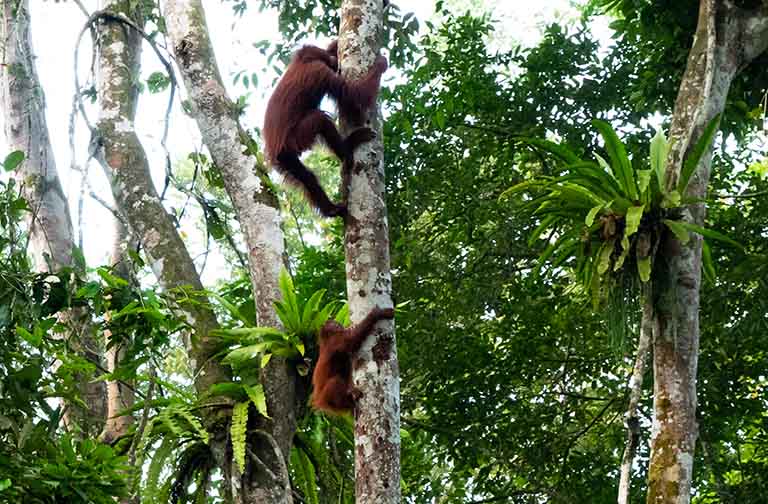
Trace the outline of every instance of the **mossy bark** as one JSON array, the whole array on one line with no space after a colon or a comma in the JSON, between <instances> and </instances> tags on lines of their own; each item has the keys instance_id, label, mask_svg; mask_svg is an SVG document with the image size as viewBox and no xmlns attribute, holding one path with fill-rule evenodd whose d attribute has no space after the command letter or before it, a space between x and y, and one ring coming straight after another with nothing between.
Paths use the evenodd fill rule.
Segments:
<instances>
[{"instance_id":1,"label":"mossy bark","mask_svg":"<svg viewBox=\"0 0 768 504\"><path fill-rule=\"evenodd\" d=\"M696 418L696 383L699 343L699 300L701 284L702 239L695 233L686 245L678 241L672 232L662 237L653 273L653 296L646 308L653 311L654 414L647 500L648 504L686 504L690 502L694 455L698 429ZM668 158L667 177L670 190L677 183L683 163L709 123L723 111L731 82L740 69L765 50L768 45L768 9L743 10L726 0L701 0L697 29L675 105L670 135L673 146ZM702 157L685 195L694 201L703 201L706 196L711 167L711 148ZM682 208L682 219L703 226L706 209L703 203L695 203Z\"/></svg>"},{"instance_id":2,"label":"mossy bark","mask_svg":"<svg viewBox=\"0 0 768 504\"><path fill-rule=\"evenodd\" d=\"M27 157L12 175L23 188L23 194L31 210L27 219L30 235L30 253L37 271L55 272L65 267L73 267L74 234L68 203L59 178L45 117L45 97L37 73L31 38L31 26L28 0L2 3L2 59L0 91L5 125L6 140L9 151L21 150ZM69 428L75 425L85 434L96 434L102 429L105 416L105 388L103 382L93 382L94 374L85 374L78 377L78 391L86 407L73 402L65 407L64 422ZM103 347L96 343L88 314L80 309L72 309L61 315L60 321L68 325L70 330L65 336L77 352L92 362L100 364Z\"/></svg>"},{"instance_id":3,"label":"mossy bark","mask_svg":"<svg viewBox=\"0 0 768 504\"><path fill-rule=\"evenodd\" d=\"M394 323L391 319L379 322L352 363L355 386L361 393L355 409L355 458L356 502L364 504L392 504L400 501L400 418L399 376ZM376 132L377 138L357 149L349 184L348 215L345 228L345 242L347 289L352 323L358 323L376 306L387 308L393 306L387 214L385 194L381 111L375 106L365 117L365 124ZM383 9L382 0L343 0L341 8L341 24L339 38L339 58L342 74L348 79L359 79L368 71L381 47ZM341 117L346 134L356 125L349 124Z\"/></svg>"},{"instance_id":4,"label":"mossy bark","mask_svg":"<svg viewBox=\"0 0 768 504\"><path fill-rule=\"evenodd\" d=\"M255 143L239 123L236 109L227 94L215 58L201 0L166 0L166 20L174 54L185 86L192 114L198 125L204 142L216 167L220 170L226 189L235 209L247 248L249 269L259 325L277 327L282 326L272 304L280 297L278 280L280 270L284 263L284 245L278 201ZM291 503L292 499L286 467L299 415L306 402L305 380L298 376L294 366L284 359L274 357L262 372L261 379L267 398L267 406L271 419L259 418L255 427L261 434L249 439L249 449L270 471L265 471L250 459L242 475L234 474L230 482L237 503Z\"/></svg>"}]
</instances>

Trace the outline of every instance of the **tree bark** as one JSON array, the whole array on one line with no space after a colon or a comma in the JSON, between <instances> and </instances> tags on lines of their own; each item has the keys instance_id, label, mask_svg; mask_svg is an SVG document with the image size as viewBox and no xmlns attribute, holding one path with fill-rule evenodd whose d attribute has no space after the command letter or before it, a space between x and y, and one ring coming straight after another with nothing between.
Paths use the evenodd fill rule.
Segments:
<instances>
[{"instance_id":1,"label":"tree bark","mask_svg":"<svg viewBox=\"0 0 768 504\"><path fill-rule=\"evenodd\" d=\"M31 26L28 0L16 2L3 2L2 41L2 82L0 86L6 140L10 151L23 151L26 158L12 175L23 189L22 193L31 209L27 222L30 235L29 253L33 259L35 271L54 272L73 265L74 234L68 203L60 182L46 122L44 93L37 74L31 38ZM93 375L79 377L78 389L85 409L73 402L65 404L64 422L69 428L76 424L85 433L98 433L102 427L105 414L105 388L103 382L92 382ZM101 350L94 338L88 315L81 310L73 309L61 314L60 320L69 326L68 339L75 350L93 362L100 362Z\"/></svg>"},{"instance_id":2,"label":"tree bark","mask_svg":"<svg viewBox=\"0 0 768 504\"><path fill-rule=\"evenodd\" d=\"M638 410L639 403L642 396L643 382L652 336L653 315L651 310L652 306L648 303L644 303L641 323L641 327L633 370L629 383L629 400L625 422L627 429L627 441L622 459L618 496L618 504L629 504L629 498L631 487L632 466L640 440L641 431Z\"/></svg>"},{"instance_id":3,"label":"tree bark","mask_svg":"<svg viewBox=\"0 0 768 504\"><path fill-rule=\"evenodd\" d=\"M28 0L17 2L3 2L2 88L1 86L6 138L10 151L19 150L25 153L26 159L14 173L14 178L25 187L23 193L32 210L29 218L30 238L30 251L37 271L56 271L65 266L71 266L74 237L68 203L59 179L46 121L44 93L37 74L32 46Z\"/></svg>"},{"instance_id":4,"label":"tree bark","mask_svg":"<svg viewBox=\"0 0 768 504\"><path fill-rule=\"evenodd\" d=\"M193 262L170 216L165 210L152 182L146 155L135 132L134 123L138 94L136 79L139 73L141 48L141 36L124 23L112 19L96 21L100 42L97 56L99 117L92 144L96 156L110 181L113 195L119 211L126 219L132 232L143 246L153 271L166 293L179 299L177 309L188 321L193 331L185 336L185 343L195 377L195 387L199 395L205 394L213 384L230 381L229 371L214 358L216 343L210 332L218 327L217 320L205 297L200 293L203 287ZM227 450L229 410L221 405L230 402L227 398L211 397L209 401L220 406L203 409L203 422L210 434L209 445L216 461L225 475L230 475L232 462ZM137 26L143 26L140 12L130 10L134 3L127 0L104 0L103 7L111 13L131 19ZM195 298L195 303L181 302L188 295Z\"/></svg>"},{"instance_id":5,"label":"tree bark","mask_svg":"<svg viewBox=\"0 0 768 504\"><path fill-rule=\"evenodd\" d=\"M101 437L103 441L110 443L128 433L135 420L133 415L119 415L119 413L126 410L134 405L135 397L132 383L111 380L106 382L107 388L107 410L105 426ZM134 244L128 228L115 218L115 226L116 232L110 262L114 270L114 274L130 283L134 283L128 251ZM124 344L116 344L107 348L105 355L107 372L112 373L119 367L125 357ZM108 335L104 343L106 347L109 342Z\"/></svg>"},{"instance_id":6,"label":"tree bark","mask_svg":"<svg viewBox=\"0 0 768 504\"><path fill-rule=\"evenodd\" d=\"M365 342L353 363L354 386L362 393L355 408L355 455L356 503L387 504L400 502L400 421L399 376L394 325L393 320L385 320L378 323L370 338ZM384 173L381 113L377 106L367 113L365 124L377 132L377 139L358 148L349 182L348 215L345 228L347 287L352 323L358 323L376 306L384 308L393 307L387 216L384 191ZM339 58L342 74L348 79L359 79L367 72L379 50L382 31L383 6L381 1L343 0L341 8L341 24L339 38ZM342 116L344 129L348 133L354 125L346 124Z\"/></svg>"},{"instance_id":7,"label":"tree bark","mask_svg":"<svg viewBox=\"0 0 768 504\"><path fill-rule=\"evenodd\" d=\"M696 421L696 378L699 344L699 301L701 273L701 236L693 235L687 244L680 243L671 232L662 237L653 274L653 310L654 418L652 431L647 502L651 504L686 504L690 502L694 453L698 429ZM670 189L677 184L683 162L711 120L723 111L731 82L740 69L765 50L768 43L768 11L765 6L749 11L738 8L729 0L701 0L697 29L675 105L670 135L673 146L668 158L667 177ZM701 201L706 195L711 166L711 147L702 158L686 191L688 197ZM706 209L701 202L682 208L682 219L703 226Z\"/></svg>"},{"instance_id":8,"label":"tree bark","mask_svg":"<svg viewBox=\"0 0 768 504\"><path fill-rule=\"evenodd\" d=\"M234 105L227 95L215 58L208 31L204 9L200 0L165 0L165 15L176 61L183 79L191 108L205 144L222 176L227 191L237 215L248 251L249 270L256 307L258 325L280 327L281 323L272 303L280 297L278 278L283 261L284 245L278 201L268 177L267 170L256 157L258 148L239 123ZM281 358L273 357L261 376L267 399L267 406L271 419L259 418L257 429L263 433L249 440L249 449L270 469L266 472L251 462L242 477L242 485L233 479L232 488L240 491L239 502L247 503L268 502L293 502L284 468L288 460L299 413L304 407L306 390L294 367ZM285 475L285 481L276 481L270 474ZM279 448L277 453L269 439L273 439Z\"/></svg>"}]
</instances>

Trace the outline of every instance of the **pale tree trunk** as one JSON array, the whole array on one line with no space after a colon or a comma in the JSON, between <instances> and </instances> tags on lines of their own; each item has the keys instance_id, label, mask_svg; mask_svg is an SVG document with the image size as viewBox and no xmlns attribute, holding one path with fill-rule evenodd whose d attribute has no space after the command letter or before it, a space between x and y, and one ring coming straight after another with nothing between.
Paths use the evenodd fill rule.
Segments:
<instances>
[{"instance_id":1,"label":"pale tree trunk","mask_svg":"<svg viewBox=\"0 0 768 504\"><path fill-rule=\"evenodd\" d=\"M267 170L256 158L257 146L239 124L234 104L228 97L219 72L207 28L205 13L200 0L165 0L165 17L176 61L183 79L191 108L206 146L216 167L220 170L226 189L235 209L248 250L249 270L256 306L257 319L260 326L281 327L272 303L280 297L278 281L280 269L283 264L284 241L277 197L269 184ZM273 358L261 374L271 420L259 418L257 429L262 433L248 440L251 451L269 470L265 470L251 459L243 475L239 502L248 503L270 502L275 503L292 501L285 465L289 458L298 413L305 403L306 393L293 366L281 358ZM276 442L280 453L272 448ZM232 481L235 489L239 483Z\"/></svg>"},{"instance_id":2,"label":"pale tree trunk","mask_svg":"<svg viewBox=\"0 0 768 504\"><path fill-rule=\"evenodd\" d=\"M110 443L128 433L134 422L134 418L132 414L119 415L124 411L133 406L135 401L133 382L127 383L119 381L111 380L107 382L107 410L105 426L101 437L103 441ZM135 284L132 273L131 262L128 252L135 244L131 237L128 227L115 218L115 226L116 232L110 259L114 274L130 283ZM107 371L112 374L119 366L125 358L125 344L119 343L107 348L105 354ZM109 342L109 335L105 335L105 347Z\"/></svg>"},{"instance_id":3,"label":"pale tree trunk","mask_svg":"<svg viewBox=\"0 0 768 504\"><path fill-rule=\"evenodd\" d=\"M104 428L100 437L103 442L112 444L119 438L128 434L135 422L133 414L121 414L133 406L135 402L134 380L129 382L114 380L108 380L106 384L106 418ZM136 284L128 251L137 247L127 226L118 219L114 219L115 233L110 260L110 264L113 268L113 274L134 285ZM121 342L109 346L109 335L105 334L105 350L106 370L112 374L123 362L125 358L125 347L131 342ZM119 504L139 504L137 500L131 497L119 500ZM126 473L126 478L132 478L130 469Z\"/></svg>"},{"instance_id":4,"label":"pale tree trunk","mask_svg":"<svg viewBox=\"0 0 768 504\"><path fill-rule=\"evenodd\" d=\"M147 158L134 129L138 92L136 81L140 68L141 36L123 23L114 19L100 20L97 25L100 43L97 62L98 74L98 96L100 108L94 150L109 179L118 209L128 222L132 232L142 245L157 279L167 293L171 294L177 289L201 291L203 287L193 262L170 216L165 209L151 180ZM202 395L214 384L230 380L227 370L214 358L215 340L209 333L219 325L204 296L197 295L199 303L183 303L177 307L193 328L193 335L184 338L195 377L195 388ZM208 408L204 414L204 422L210 433L210 445L216 459L226 474L229 469L229 458L226 453L228 410L224 408ZM130 10L131 0L105 0L102 5L113 14L123 15L135 20L139 19L138 13ZM212 398L216 403L221 403L224 398ZM140 19L136 24L142 26Z\"/></svg>"},{"instance_id":5,"label":"pale tree trunk","mask_svg":"<svg viewBox=\"0 0 768 504\"><path fill-rule=\"evenodd\" d=\"M639 403L642 396L644 374L646 369L652 336L652 312L650 303L644 303L640 332L634 365L629 384L629 401L625 418L625 422L627 429L627 441L622 459L618 496L618 504L629 504L629 497L631 486L632 467L641 436L640 421L638 413Z\"/></svg>"},{"instance_id":6,"label":"pale tree trunk","mask_svg":"<svg viewBox=\"0 0 768 504\"><path fill-rule=\"evenodd\" d=\"M67 200L60 183L46 123L44 95L36 70L32 45L28 0L17 2L3 1L2 86L1 90L5 120L5 133L9 151L20 150L26 155L26 159L14 173L16 180L24 185L24 195L32 209L29 225L31 231L30 250L37 271L55 271L63 267L72 265L72 252L74 241L73 229Z\"/></svg>"},{"instance_id":7,"label":"pale tree trunk","mask_svg":"<svg viewBox=\"0 0 768 504\"><path fill-rule=\"evenodd\" d=\"M355 458L356 502L360 504L387 504L400 502L400 421L399 374L393 320L383 320L378 323L356 357L353 365L354 385L361 393L355 409ZM365 124L376 132L377 138L357 149L349 184L348 215L345 228L345 241L347 288L352 323L358 323L375 307L388 308L393 306L387 216L385 197L381 112L377 106L367 113ZM339 58L342 75L349 79L359 79L369 70L379 50L382 32L383 6L381 0L342 0L339 39ZM344 123L346 133L356 126Z\"/></svg>"},{"instance_id":8,"label":"pale tree trunk","mask_svg":"<svg viewBox=\"0 0 768 504\"><path fill-rule=\"evenodd\" d=\"M647 503L686 504L690 502L694 454L698 430L696 419L696 378L699 344L699 302L701 271L701 237L695 234L687 244L680 243L672 233L666 233L662 238L653 274L653 325L654 409ZM697 29L675 106L670 135L672 147L668 160L669 188L673 187L678 179L683 161L701 136L704 129L724 108L730 84L739 70L765 50L768 45L768 7L746 11L725 0L701 0ZM699 200L705 198L711 167L711 149L703 156L687 190L687 197ZM700 203L684 207L682 216L685 221L703 225L706 207Z\"/></svg>"},{"instance_id":9,"label":"pale tree trunk","mask_svg":"<svg viewBox=\"0 0 768 504\"><path fill-rule=\"evenodd\" d=\"M44 94L36 70L32 45L28 0L2 3L2 82L0 86L7 144L10 151L23 151L27 159L14 172L13 176L23 188L23 194L31 209L28 220L30 235L30 252L37 271L57 272L60 268L73 266L74 235L68 204L59 179L46 122ZM96 433L102 428L105 411L104 383L91 381L92 376L82 376L78 385L79 393L87 408L72 403L65 405L64 422L71 429L75 423L84 433ZM73 309L63 314L60 319L71 328L68 338L73 348L92 362L100 362L100 347L94 340L88 315L82 310Z\"/></svg>"}]
</instances>

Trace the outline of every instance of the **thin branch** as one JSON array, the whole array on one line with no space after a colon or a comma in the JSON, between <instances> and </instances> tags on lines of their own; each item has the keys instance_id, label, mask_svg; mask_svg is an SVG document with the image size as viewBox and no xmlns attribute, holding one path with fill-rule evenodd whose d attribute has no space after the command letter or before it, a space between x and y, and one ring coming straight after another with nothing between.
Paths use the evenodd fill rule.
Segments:
<instances>
[{"instance_id":1,"label":"thin branch","mask_svg":"<svg viewBox=\"0 0 768 504\"><path fill-rule=\"evenodd\" d=\"M149 384L141 419L138 429L136 429L129 451L129 459L131 468L136 465L136 452L138 447L145 435L148 422L153 394L154 394L156 373L154 365L150 363L149 366Z\"/></svg>"},{"instance_id":2,"label":"thin branch","mask_svg":"<svg viewBox=\"0 0 768 504\"><path fill-rule=\"evenodd\" d=\"M715 193L711 196L714 198L721 199L743 199L754 198L763 196L768 195L768 190L763 190L750 193L730 194L719 193Z\"/></svg>"},{"instance_id":3,"label":"thin branch","mask_svg":"<svg viewBox=\"0 0 768 504\"><path fill-rule=\"evenodd\" d=\"M295 222L298 235L301 244L303 249L307 248L306 244L304 240L300 222L297 214L293 205L289 203L288 206L291 214Z\"/></svg>"},{"instance_id":4,"label":"thin branch","mask_svg":"<svg viewBox=\"0 0 768 504\"><path fill-rule=\"evenodd\" d=\"M652 303L650 299L643 299L643 313L637 351L633 371L628 385L629 389L629 402L625 419L625 424L627 428L627 441L622 460L618 496L618 504L628 504L631 485L631 477L632 467L640 439L641 430L638 415L638 406L642 395L643 379L648 358L652 336L653 312ZM651 297L646 295L645 298Z\"/></svg>"},{"instance_id":5,"label":"thin branch","mask_svg":"<svg viewBox=\"0 0 768 504\"><path fill-rule=\"evenodd\" d=\"M78 247L83 251L83 214L84 200L86 187L87 183L88 173L90 163L86 162L84 168L80 172L80 188L78 198L78 219L77 223L78 227ZM74 162L74 157L72 161Z\"/></svg>"},{"instance_id":6,"label":"thin branch","mask_svg":"<svg viewBox=\"0 0 768 504\"><path fill-rule=\"evenodd\" d=\"M168 180L172 179L170 153L167 147L167 140L171 113L177 85L177 80L172 66L169 61L163 54L155 40L151 37L139 26L135 22L121 14L116 14L102 9L90 15L78 36L75 48L75 64L74 73L76 100L80 111L93 137L95 132L85 112L77 69L77 64L79 60L79 49L82 38L86 30L90 30L95 41L97 37L93 35L95 23L99 20L118 22L132 29L148 43L167 72L170 82L169 98L165 114L163 132L161 139L161 145L164 151L166 164L166 184L161 195L161 200L163 199L168 185ZM94 58L95 56L95 48L97 44L94 44Z\"/></svg>"},{"instance_id":7,"label":"thin branch","mask_svg":"<svg viewBox=\"0 0 768 504\"><path fill-rule=\"evenodd\" d=\"M90 14L84 6L80 0L73 0L74 2L80 9L86 17L86 18L90 17Z\"/></svg>"}]
</instances>

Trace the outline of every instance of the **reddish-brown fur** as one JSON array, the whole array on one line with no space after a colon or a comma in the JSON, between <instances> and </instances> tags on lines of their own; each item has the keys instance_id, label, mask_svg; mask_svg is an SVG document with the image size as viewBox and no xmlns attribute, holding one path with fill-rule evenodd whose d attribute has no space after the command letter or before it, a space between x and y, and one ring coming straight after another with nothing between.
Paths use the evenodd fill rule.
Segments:
<instances>
[{"instance_id":1,"label":"reddish-brown fur","mask_svg":"<svg viewBox=\"0 0 768 504\"><path fill-rule=\"evenodd\" d=\"M358 81L347 81L338 74L337 44L334 40L327 49L306 45L296 52L268 102L263 129L266 157L289 181L303 188L310 203L326 217L344 216L346 212L346 195L348 175L354 150L358 145L374 138L374 132L368 128L359 128L345 138L340 135L332 119L318 107L326 94L335 99L341 115L355 124L359 124L365 111L372 106L378 93L381 75L387 68L386 58L379 56L366 76ZM331 201L315 176L299 159L300 154L312 147L318 135L342 162L342 202L338 204Z\"/></svg>"},{"instance_id":2,"label":"reddish-brown fur","mask_svg":"<svg viewBox=\"0 0 768 504\"><path fill-rule=\"evenodd\" d=\"M372 330L376 322L382 319L390 319L394 317L394 312L392 308L383 309L376 307L368 314L365 319L355 326L346 329L336 321L330 320L325 323L321 329L319 338L320 342L319 355L312 378L313 390L312 404L314 408L334 414L343 414L353 409L355 401L355 392L352 382L352 357L360 348L363 342Z\"/></svg>"}]
</instances>

